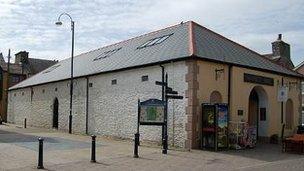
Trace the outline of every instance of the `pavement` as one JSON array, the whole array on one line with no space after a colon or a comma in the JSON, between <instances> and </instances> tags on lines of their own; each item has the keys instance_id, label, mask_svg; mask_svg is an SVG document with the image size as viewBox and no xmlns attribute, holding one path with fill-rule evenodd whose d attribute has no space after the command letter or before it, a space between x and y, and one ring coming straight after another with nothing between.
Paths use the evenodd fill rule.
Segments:
<instances>
[{"instance_id":1,"label":"pavement","mask_svg":"<svg viewBox=\"0 0 304 171\"><path fill-rule=\"evenodd\" d=\"M133 158L133 142L130 140L118 140L105 137L97 137L96 155L97 163L90 163L91 137L86 135L76 135L58 131L38 128L23 128L16 125L5 124L7 125L0 125L0 170L19 170L26 171L37 170L38 148L38 137L44 137L44 164L45 170L69 170L73 171L84 170L88 170L92 171L97 170L149 170L153 171L158 170L172 170L176 171L191 170L206 171L210 170L214 171L221 170L239 170L243 171L260 170L273 170L278 171L282 170L297 171L304 170L304 155L284 153L282 153L280 145L266 144L258 144L257 148L236 151L232 150L217 152L194 150L188 151L180 149L170 149L167 155L161 154L161 147L156 145L142 142L139 148L139 158Z\"/></svg>"}]
</instances>

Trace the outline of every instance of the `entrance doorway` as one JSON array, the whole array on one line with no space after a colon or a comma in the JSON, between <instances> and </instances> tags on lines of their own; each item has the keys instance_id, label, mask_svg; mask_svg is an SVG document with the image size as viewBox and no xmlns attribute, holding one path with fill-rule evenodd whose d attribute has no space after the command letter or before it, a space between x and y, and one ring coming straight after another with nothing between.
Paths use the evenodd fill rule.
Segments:
<instances>
[{"instance_id":1,"label":"entrance doorway","mask_svg":"<svg viewBox=\"0 0 304 171\"><path fill-rule=\"evenodd\" d=\"M268 112L268 99L267 95L265 91L262 87L258 86L257 86L252 89L252 90L249 97L248 119L248 123L250 127L256 127L256 132L257 132L256 136L258 136L255 138L262 137L267 137L269 119Z\"/></svg>"},{"instance_id":2,"label":"entrance doorway","mask_svg":"<svg viewBox=\"0 0 304 171\"><path fill-rule=\"evenodd\" d=\"M53 104L53 128L58 129L58 111L59 105L58 100L56 97Z\"/></svg>"}]
</instances>

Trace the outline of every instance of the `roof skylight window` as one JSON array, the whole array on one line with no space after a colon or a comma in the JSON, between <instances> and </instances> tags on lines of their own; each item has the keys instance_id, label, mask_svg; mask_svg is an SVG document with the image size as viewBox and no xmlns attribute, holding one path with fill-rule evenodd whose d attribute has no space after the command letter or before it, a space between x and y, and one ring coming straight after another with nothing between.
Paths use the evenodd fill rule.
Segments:
<instances>
[{"instance_id":1,"label":"roof skylight window","mask_svg":"<svg viewBox=\"0 0 304 171\"><path fill-rule=\"evenodd\" d=\"M159 44L163 42L175 33L172 33L170 34L159 37L151 39L146 42L138 47L137 49L145 48L146 47L153 46Z\"/></svg>"},{"instance_id":2,"label":"roof skylight window","mask_svg":"<svg viewBox=\"0 0 304 171\"><path fill-rule=\"evenodd\" d=\"M94 61L102 59L108 57L112 55L121 49L123 48L121 47L119 48L117 48L112 50L106 51L97 56L94 60Z\"/></svg>"},{"instance_id":3,"label":"roof skylight window","mask_svg":"<svg viewBox=\"0 0 304 171\"><path fill-rule=\"evenodd\" d=\"M60 66L60 64L56 65L55 65L49 68L43 72L42 71L43 74L48 73L54 70Z\"/></svg>"}]
</instances>

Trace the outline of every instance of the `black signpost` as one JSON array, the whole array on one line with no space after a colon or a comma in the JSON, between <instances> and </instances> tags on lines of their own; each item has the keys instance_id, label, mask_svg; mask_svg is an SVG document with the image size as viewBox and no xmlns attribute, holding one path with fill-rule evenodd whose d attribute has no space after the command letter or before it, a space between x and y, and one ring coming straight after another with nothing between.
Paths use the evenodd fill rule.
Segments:
<instances>
[{"instance_id":1,"label":"black signpost","mask_svg":"<svg viewBox=\"0 0 304 171\"><path fill-rule=\"evenodd\" d=\"M138 101L138 116L137 133L135 134L134 153L134 158L139 158L138 154L139 138L140 137L139 130L139 126L142 125L151 125L162 126L162 143L163 147L162 152L163 154L167 154L168 146L168 134L167 130L168 108L168 100L171 99L183 99L183 96L178 96L178 92L173 90L171 87L168 87L168 74L164 75L164 68L162 65L162 81L156 81L155 84L161 86L162 86L162 100L154 99L150 99L141 103L139 99Z\"/></svg>"},{"instance_id":2,"label":"black signpost","mask_svg":"<svg viewBox=\"0 0 304 171\"><path fill-rule=\"evenodd\" d=\"M165 90L164 94L165 100L165 106L164 123L164 134L162 138L163 140L163 148L162 152L163 154L167 154L168 146L168 134L167 130L168 124L167 125L168 111L168 100L171 99L183 99L183 96L177 96L178 92L173 90L173 88L169 87L168 84L168 75L166 72L165 78L165 82L162 82L161 86L164 86L164 90ZM157 82L156 83L158 86Z\"/></svg>"}]
</instances>

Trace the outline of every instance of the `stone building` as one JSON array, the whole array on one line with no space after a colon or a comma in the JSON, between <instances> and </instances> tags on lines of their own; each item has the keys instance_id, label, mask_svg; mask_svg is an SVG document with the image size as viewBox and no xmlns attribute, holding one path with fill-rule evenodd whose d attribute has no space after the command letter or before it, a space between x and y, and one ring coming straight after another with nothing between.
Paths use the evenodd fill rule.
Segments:
<instances>
[{"instance_id":1,"label":"stone building","mask_svg":"<svg viewBox=\"0 0 304 171\"><path fill-rule=\"evenodd\" d=\"M25 51L21 51L16 54L15 55L15 62L13 63L9 63L9 73L8 70L8 64L4 59L4 58L1 52L0 55L0 107L0 116L3 121L7 121L7 87L9 87L13 86L31 76L53 65L59 61L41 59L33 58L29 58L28 55L29 53Z\"/></svg>"},{"instance_id":2,"label":"stone building","mask_svg":"<svg viewBox=\"0 0 304 171\"><path fill-rule=\"evenodd\" d=\"M168 123L169 143L174 146L189 148L200 148L202 136L202 103L216 102L229 104L229 120L234 121L243 121L247 122L252 118L259 118L259 108L265 109L265 115L263 120L258 119L253 124L258 125L259 137L269 137L274 134L280 134L282 122L287 124L287 134L292 133L300 122L300 82L303 77L294 71L277 64L269 59L194 22L190 21L176 25L78 55L74 59L74 73L75 79L73 103L73 132L96 134L124 138L132 138L136 130L137 116L137 99L161 98L161 88L154 83L161 80L161 64L169 75L169 86L185 97L183 100L169 100ZM57 64L12 87L9 92L8 121L21 125L26 117L29 124L33 126L50 128L54 127L63 130L68 130L69 100L70 59L65 59ZM141 139L160 142L161 138L161 128L152 126L140 126ZM288 102L278 102L278 90L282 86L288 86Z\"/></svg>"}]
</instances>

